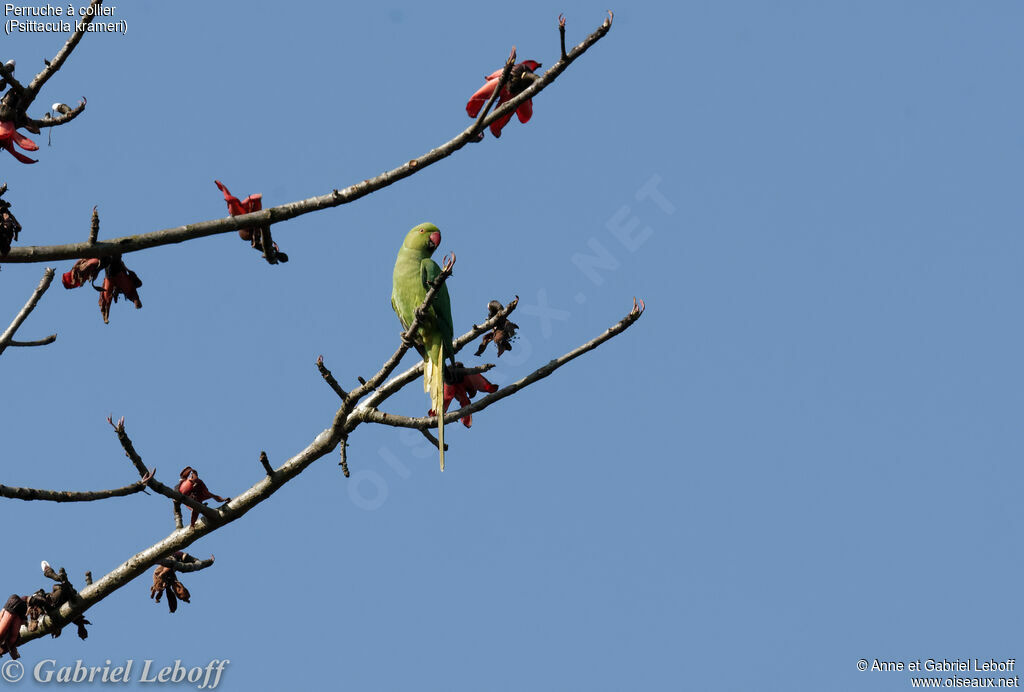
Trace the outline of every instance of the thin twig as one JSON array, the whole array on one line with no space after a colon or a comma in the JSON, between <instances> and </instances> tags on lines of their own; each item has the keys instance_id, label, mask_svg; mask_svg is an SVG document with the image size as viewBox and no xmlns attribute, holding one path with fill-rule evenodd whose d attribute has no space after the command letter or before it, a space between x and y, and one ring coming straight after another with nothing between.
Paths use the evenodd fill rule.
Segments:
<instances>
[{"instance_id":1,"label":"thin twig","mask_svg":"<svg viewBox=\"0 0 1024 692\"><path fill-rule=\"evenodd\" d=\"M203 570L213 565L216 558L212 555L209 559L204 560L196 559L189 561L180 561L170 557L162 558L155 561L155 564L171 568L177 572L194 572Z\"/></svg>"},{"instance_id":2,"label":"thin twig","mask_svg":"<svg viewBox=\"0 0 1024 692\"><path fill-rule=\"evenodd\" d=\"M148 487L160 494L199 512L211 522L218 522L221 517L217 511L165 485L154 478L150 478L147 483ZM126 432L123 417L116 424L112 421L112 417L108 417L108 421L113 427L126 454L143 477L146 473L144 465Z\"/></svg>"},{"instance_id":3,"label":"thin twig","mask_svg":"<svg viewBox=\"0 0 1024 692\"><path fill-rule=\"evenodd\" d=\"M13 338L18 329L35 308L41 297L49 287L55 274L55 270L51 268L47 268L39 283L26 303L7 329L0 336L0 355L10 345Z\"/></svg>"},{"instance_id":4,"label":"thin twig","mask_svg":"<svg viewBox=\"0 0 1024 692\"><path fill-rule=\"evenodd\" d=\"M340 190L246 214L221 218L89 244L84 242L49 246L22 246L12 249L0 262L27 263L124 254L150 248L238 230L242 228L274 224L309 213L349 203L412 175L449 156L476 139L478 132L475 122L453 139L393 169ZM558 77L573 62L608 32L611 26L609 18L600 27L549 69L528 88L490 113L483 123L483 127L511 112L524 102L535 97Z\"/></svg>"},{"instance_id":5,"label":"thin twig","mask_svg":"<svg viewBox=\"0 0 1024 692\"><path fill-rule=\"evenodd\" d=\"M316 362L319 372L325 381L339 397L343 400L347 399L348 395L340 385L329 369L327 369L323 362L323 356L319 355Z\"/></svg>"},{"instance_id":6,"label":"thin twig","mask_svg":"<svg viewBox=\"0 0 1024 692\"><path fill-rule=\"evenodd\" d=\"M438 439L426 428L419 428L421 434L429 441L430 441L433 447L438 448L440 447L440 443ZM448 447L447 443L444 445L445 451L448 451ZM432 418L436 421L436 417Z\"/></svg>"},{"instance_id":7,"label":"thin twig","mask_svg":"<svg viewBox=\"0 0 1024 692\"><path fill-rule=\"evenodd\" d=\"M92 212L88 242L92 244L96 243L100 225L98 211L98 209L95 205Z\"/></svg>"},{"instance_id":8,"label":"thin twig","mask_svg":"<svg viewBox=\"0 0 1024 692\"><path fill-rule=\"evenodd\" d=\"M21 341L13 340L9 342L8 346L13 347L32 347L46 345L55 342L57 338L57 334L52 334L39 340L29 341Z\"/></svg>"},{"instance_id":9,"label":"thin twig","mask_svg":"<svg viewBox=\"0 0 1024 692\"><path fill-rule=\"evenodd\" d=\"M446 369L447 375L451 377L453 381L458 381L470 375L477 374L481 374L487 372L496 367L496 364L490 363L477 366L470 367L462 366L451 366Z\"/></svg>"},{"instance_id":10,"label":"thin twig","mask_svg":"<svg viewBox=\"0 0 1024 692\"><path fill-rule=\"evenodd\" d=\"M564 60L567 58L566 45L566 19L563 14L559 14L558 24L560 36L560 51L561 59Z\"/></svg>"},{"instance_id":11,"label":"thin twig","mask_svg":"<svg viewBox=\"0 0 1024 692\"><path fill-rule=\"evenodd\" d=\"M57 502L86 502L130 495L145 490L147 484L155 470L154 468L143 478L132 484L115 489L95 491L59 491L21 487L15 487L0 485L0 496L11 499L17 499L27 501L39 500Z\"/></svg>"},{"instance_id":12,"label":"thin twig","mask_svg":"<svg viewBox=\"0 0 1024 692\"><path fill-rule=\"evenodd\" d=\"M44 115L44 118L38 120L26 116L24 122L28 125L35 128L53 128L70 122L80 115L84 110L87 104L87 100L83 95L82 99L77 106L66 113L59 114L55 116L48 116Z\"/></svg>"},{"instance_id":13,"label":"thin twig","mask_svg":"<svg viewBox=\"0 0 1024 692\"><path fill-rule=\"evenodd\" d=\"M259 460L265 471L268 476L272 476L274 472L273 468L270 463L269 459L265 451L261 451L260 455Z\"/></svg>"}]
</instances>

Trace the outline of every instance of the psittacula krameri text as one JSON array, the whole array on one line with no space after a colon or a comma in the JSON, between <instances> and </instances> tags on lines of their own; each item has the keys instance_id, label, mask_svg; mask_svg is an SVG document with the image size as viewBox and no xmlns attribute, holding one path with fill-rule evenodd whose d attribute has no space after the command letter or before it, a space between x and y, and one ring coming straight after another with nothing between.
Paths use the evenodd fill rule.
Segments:
<instances>
[{"instance_id":1,"label":"psittacula krameri text","mask_svg":"<svg viewBox=\"0 0 1024 692\"><path fill-rule=\"evenodd\" d=\"M422 305L431 284L441 272L441 268L430 257L441 242L440 230L431 223L423 223L411 229L407 234L397 256L393 276L392 306L406 331L414 320L416 311ZM432 301L413 338L414 343L424 360L424 389L430 395L432 410L438 414L438 435L441 471L445 466L444 443L444 359L453 356L452 342L454 330L449 295L446 285L442 285Z\"/></svg>"}]
</instances>

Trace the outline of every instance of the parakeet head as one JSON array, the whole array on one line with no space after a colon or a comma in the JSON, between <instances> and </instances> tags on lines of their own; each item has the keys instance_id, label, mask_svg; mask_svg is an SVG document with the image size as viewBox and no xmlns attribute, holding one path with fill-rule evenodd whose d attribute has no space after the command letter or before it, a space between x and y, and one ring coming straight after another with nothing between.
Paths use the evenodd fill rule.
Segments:
<instances>
[{"instance_id":1,"label":"parakeet head","mask_svg":"<svg viewBox=\"0 0 1024 692\"><path fill-rule=\"evenodd\" d=\"M441 235L439 229L434 225L430 223L423 223L411 229L404 240L403 247L420 252L428 256L437 248L441 241Z\"/></svg>"}]
</instances>

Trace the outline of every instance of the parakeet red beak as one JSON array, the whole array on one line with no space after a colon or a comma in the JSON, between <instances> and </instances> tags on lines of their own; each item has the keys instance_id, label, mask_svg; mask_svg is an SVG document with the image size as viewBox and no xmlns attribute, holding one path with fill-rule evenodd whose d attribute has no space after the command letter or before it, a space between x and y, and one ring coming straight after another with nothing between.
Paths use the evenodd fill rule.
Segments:
<instances>
[{"instance_id":1,"label":"parakeet red beak","mask_svg":"<svg viewBox=\"0 0 1024 692\"><path fill-rule=\"evenodd\" d=\"M441 237L440 232L436 231L431 233L428 239L429 241L429 248L432 250L438 247L441 241Z\"/></svg>"}]
</instances>

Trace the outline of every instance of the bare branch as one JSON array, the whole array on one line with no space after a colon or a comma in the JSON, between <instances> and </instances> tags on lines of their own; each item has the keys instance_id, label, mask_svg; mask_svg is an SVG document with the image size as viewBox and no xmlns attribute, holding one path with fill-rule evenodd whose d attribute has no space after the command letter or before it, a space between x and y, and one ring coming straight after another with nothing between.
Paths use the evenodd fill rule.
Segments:
<instances>
[{"instance_id":1,"label":"bare branch","mask_svg":"<svg viewBox=\"0 0 1024 692\"><path fill-rule=\"evenodd\" d=\"M91 0L88 15L76 22L76 29L56 55L44 67L35 77L26 89L28 93L28 101L23 100L19 102L19 110L24 112L38 94L45 83L59 70L88 30L88 26L96 16L98 8L102 5L103 0Z\"/></svg>"},{"instance_id":2,"label":"bare branch","mask_svg":"<svg viewBox=\"0 0 1024 692\"><path fill-rule=\"evenodd\" d=\"M46 345L55 342L57 338L57 334L52 334L39 340L29 341L19 341L13 340L9 342L8 346L13 347L32 347Z\"/></svg>"},{"instance_id":3,"label":"bare branch","mask_svg":"<svg viewBox=\"0 0 1024 692\"><path fill-rule=\"evenodd\" d=\"M54 277L55 270L48 267L36 288L24 306L7 329L0 336L0 355L10 345L16 332L35 308L41 297L49 287ZM57 337L54 335L53 340Z\"/></svg>"},{"instance_id":4,"label":"bare branch","mask_svg":"<svg viewBox=\"0 0 1024 692\"><path fill-rule=\"evenodd\" d=\"M634 307L627 316L608 329L604 333L534 371L525 377L492 393L457 411L445 414L445 423L452 423L468 415L475 413L549 375L559 368L629 328L645 312L642 300L638 307L634 301ZM414 418L389 414L367 407L360 409L358 415L362 421L400 427L422 429L437 426L437 416Z\"/></svg>"},{"instance_id":5,"label":"bare branch","mask_svg":"<svg viewBox=\"0 0 1024 692\"><path fill-rule=\"evenodd\" d=\"M433 447L438 448L440 447L440 443L438 439L426 428L420 428L419 430L428 441L430 441ZM445 451L448 451L448 447L447 442L444 446Z\"/></svg>"},{"instance_id":6,"label":"bare branch","mask_svg":"<svg viewBox=\"0 0 1024 692\"><path fill-rule=\"evenodd\" d=\"M177 572L194 572L203 570L213 565L216 558L212 555L208 560L193 559L190 561L181 561L177 560L172 557L162 558L156 561L155 564L171 568Z\"/></svg>"},{"instance_id":7,"label":"bare branch","mask_svg":"<svg viewBox=\"0 0 1024 692\"><path fill-rule=\"evenodd\" d=\"M82 99L76 107L56 116L51 116L45 113L42 119L34 119L26 116L24 122L29 126L36 129L56 127L70 122L80 115L84 110L87 104L87 100L83 95Z\"/></svg>"},{"instance_id":8,"label":"bare branch","mask_svg":"<svg viewBox=\"0 0 1024 692\"><path fill-rule=\"evenodd\" d=\"M330 370L326 368L323 362L323 357L321 354L316 361L317 366L322 377L338 396L343 400L347 399L348 395L334 377Z\"/></svg>"},{"instance_id":9,"label":"bare branch","mask_svg":"<svg viewBox=\"0 0 1024 692\"><path fill-rule=\"evenodd\" d=\"M147 486L156 492L201 513L210 522L219 522L221 517L217 511L165 485L154 478L150 478L147 482ZM112 417L108 417L108 421L114 428L120 442L126 454L135 466L143 478L146 474L145 467L140 456L139 456L125 430L123 416L116 424L112 421Z\"/></svg>"},{"instance_id":10,"label":"bare branch","mask_svg":"<svg viewBox=\"0 0 1024 692\"><path fill-rule=\"evenodd\" d=\"M148 570L157 560L168 557L190 545L202 537L239 518L251 509L271 496L282 486L306 469L312 463L330 452L336 446L341 435L340 428L344 421L343 413L347 410L343 406L336 415L331 427L321 432L307 447L284 463L272 477L266 476L221 508L221 519L220 523L200 522L185 530L177 530L153 545L141 551L101 578L81 590L78 599L61 607L59 619L61 623L72 621L96 603L127 584ZM53 624L48 622L33 632L23 632L20 642L24 644L51 631Z\"/></svg>"},{"instance_id":11,"label":"bare branch","mask_svg":"<svg viewBox=\"0 0 1024 692\"><path fill-rule=\"evenodd\" d=\"M38 120L30 119L26 111L36 98L44 84L59 70L88 30L88 26L92 22L104 0L90 0L88 15L75 22L75 30L52 60L47 61L43 69L33 79L27 87L16 82L12 75L8 80L13 87L0 101L0 120L14 121L20 124L28 123L32 128L52 127L66 123L75 118L85 108L85 98L78 108L55 118Z\"/></svg>"},{"instance_id":12,"label":"bare branch","mask_svg":"<svg viewBox=\"0 0 1024 692\"><path fill-rule=\"evenodd\" d=\"M560 51L561 59L565 60L567 58L565 38L566 36L566 19L563 14L560 14L558 20L558 24L560 36Z\"/></svg>"},{"instance_id":13,"label":"bare branch","mask_svg":"<svg viewBox=\"0 0 1024 692\"><path fill-rule=\"evenodd\" d=\"M94 206L91 218L90 227L90 231L88 241L91 245L97 241L100 224L98 212L98 207Z\"/></svg>"},{"instance_id":14,"label":"bare branch","mask_svg":"<svg viewBox=\"0 0 1024 692\"><path fill-rule=\"evenodd\" d=\"M457 365L448 367L446 371L453 380L458 381L470 375L477 374L481 374L487 372L497 366L491 362L483 365L469 367Z\"/></svg>"},{"instance_id":15,"label":"bare branch","mask_svg":"<svg viewBox=\"0 0 1024 692\"><path fill-rule=\"evenodd\" d=\"M164 245L179 243L198 238L235 231L242 228L274 224L309 213L349 203L410 176L453 154L467 144L476 140L479 130L475 122L454 138L393 169L340 190L243 215L232 216L89 244L85 242L47 246L26 246L13 248L0 262L28 263L123 254ZM528 88L490 113L481 124L481 128L513 111L524 102L535 97L555 80L567 67L607 33L611 26L611 20L607 19L599 28L557 62Z\"/></svg>"},{"instance_id":16,"label":"bare branch","mask_svg":"<svg viewBox=\"0 0 1024 692\"><path fill-rule=\"evenodd\" d=\"M339 466L341 466L344 477L349 479L350 475L347 460L347 438L343 438L340 445L340 457Z\"/></svg>"},{"instance_id":17,"label":"bare branch","mask_svg":"<svg viewBox=\"0 0 1024 692\"><path fill-rule=\"evenodd\" d=\"M265 471L268 476L272 476L274 471L269 461L269 459L265 451L261 451L260 455L259 460Z\"/></svg>"},{"instance_id":18,"label":"bare branch","mask_svg":"<svg viewBox=\"0 0 1024 692\"><path fill-rule=\"evenodd\" d=\"M0 485L0 496L11 499L17 499L27 501L40 500L58 502L85 502L129 495L144 491L155 470L154 468L143 478L132 484L115 489L95 491L59 491Z\"/></svg>"}]
</instances>

